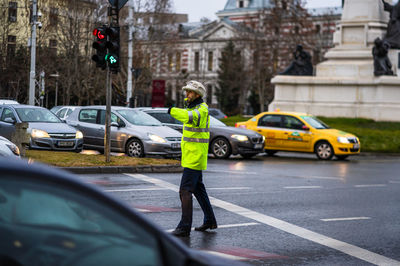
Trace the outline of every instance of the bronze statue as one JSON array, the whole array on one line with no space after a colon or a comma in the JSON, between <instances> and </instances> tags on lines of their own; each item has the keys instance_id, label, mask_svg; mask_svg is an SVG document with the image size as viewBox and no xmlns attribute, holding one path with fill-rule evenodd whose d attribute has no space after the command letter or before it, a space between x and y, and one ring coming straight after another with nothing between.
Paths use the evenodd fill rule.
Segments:
<instances>
[{"instance_id":1,"label":"bronze statue","mask_svg":"<svg viewBox=\"0 0 400 266\"><path fill-rule=\"evenodd\" d=\"M374 42L375 46L373 47L372 52L374 60L374 74L375 76L388 75L393 75L392 66L392 65L388 57L389 45L386 41L382 41L379 37L377 38L376 38Z\"/></svg>"},{"instance_id":2,"label":"bronze statue","mask_svg":"<svg viewBox=\"0 0 400 266\"><path fill-rule=\"evenodd\" d=\"M279 73L281 75L285 75L312 76L313 74L313 68L311 60L311 56L309 52L304 51L302 45L297 45L296 51L294 52L293 53L294 59L292 62L283 72Z\"/></svg>"},{"instance_id":3,"label":"bronze statue","mask_svg":"<svg viewBox=\"0 0 400 266\"><path fill-rule=\"evenodd\" d=\"M388 23L387 29L387 33L384 39L390 46L390 48L395 48L400 49L400 1L396 3L398 4L392 5L387 3L383 0L382 1L384 5L384 10L389 12L390 14L390 19Z\"/></svg>"}]
</instances>

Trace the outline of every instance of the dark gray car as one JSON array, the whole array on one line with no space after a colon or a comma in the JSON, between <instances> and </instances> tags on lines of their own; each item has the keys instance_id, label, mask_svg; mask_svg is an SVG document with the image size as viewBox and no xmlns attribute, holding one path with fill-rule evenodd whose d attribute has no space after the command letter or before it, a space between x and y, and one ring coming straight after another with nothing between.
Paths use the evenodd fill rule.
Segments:
<instances>
[{"instance_id":1,"label":"dark gray car","mask_svg":"<svg viewBox=\"0 0 400 266\"><path fill-rule=\"evenodd\" d=\"M146 155L159 155L167 157L177 157L181 155L180 143L181 141L181 133L162 124L151 116L143 112L125 107L112 107L111 122L111 151L118 152L123 152L130 156L137 157L142 157ZM90 149L104 151L105 119L106 106L87 106L85 107L76 107L66 120L66 123L82 131L84 136L84 147Z\"/></svg>"},{"instance_id":2,"label":"dark gray car","mask_svg":"<svg viewBox=\"0 0 400 266\"><path fill-rule=\"evenodd\" d=\"M33 149L53 150L72 151L81 151L83 147L83 139L82 132L64 123L54 114L45 108L36 106L24 105L0 105L0 135L10 140L16 129L15 123L27 122L28 126L27 133L30 133L30 142L29 147Z\"/></svg>"},{"instance_id":3,"label":"dark gray car","mask_svg":"<svg viewBox=\"0 0 400 266\"><path fill-rule=\"evenodd\" d=\"M264 137L256 132L250 130L226 126L225 124L214 117L210 116L210 140L209 153L212 153L215 157L220 159L227 158L232 154L234 155L239 154L245 158L250 158L263 151L264 143ZM175 119L167 113L168 108L152 108L135 108L145 112L157 119L164 124L182 132L182 128L183 126L181 122Z\"/></svg>"}]
</instances>

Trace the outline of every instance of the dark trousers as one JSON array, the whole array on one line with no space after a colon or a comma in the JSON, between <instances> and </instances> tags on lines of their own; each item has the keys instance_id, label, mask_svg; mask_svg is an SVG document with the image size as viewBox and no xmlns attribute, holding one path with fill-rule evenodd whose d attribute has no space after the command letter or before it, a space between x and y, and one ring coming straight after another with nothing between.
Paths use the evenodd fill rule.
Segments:
<instances>
[{"instance_id":1,"label":"dark trousers","mask_svg":"<svg viewBox=\"0 0 400 266\"><path fill-rule=\"evenodd\" d=\"M186 230L190 230L192 225L193 208L192 199L192 193L193 193L200 205L204 214L203 224L216 224L216 221L212 206L211 205L204 185L202 179L202 170L195 170L187 168L184 168L179 191L181 203L182 211L182 215L181 220L177 227L177 228L181 228Z\"/></svg>"}]
</instances>

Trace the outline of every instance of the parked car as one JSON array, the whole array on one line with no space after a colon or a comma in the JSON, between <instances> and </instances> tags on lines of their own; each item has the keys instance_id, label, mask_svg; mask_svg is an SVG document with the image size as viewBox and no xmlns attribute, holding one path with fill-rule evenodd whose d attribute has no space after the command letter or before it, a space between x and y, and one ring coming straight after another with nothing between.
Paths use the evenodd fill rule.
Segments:
<instances>
[{"instance_id":1,"label":"parked car","mask_svg":"<svg viewBox=\"0 0 400 266\"><path fill-rule=\"evenodd\" d=\"M1 136L0 137L0 157L5 157L20 158L20 152L18 147L13 143L7 139Z\"/></svg>"},{"instance_id":2,"label":"parked car","mask_svg":"<svg viewBox=\"0 0 400 266\"><path fill-rule=\"evenodd\" d=\"M123 152L130 156L138 157L142 157L146 155L159 155L167 157L176 157L181 155L180 143L181 141L181 133L163 125L151 116L143 112L125 107L112 107L111 122L111 151L119 152ZM105 117L106 106L87 106L85 107L78 107L70 114L66 120L68 124L82 131L84 136L84 147L90 149L104 151Z\"/></svg>"},{"instance_id":3,"label":"parked car","mask_svg":"<svg viewBox=\"0 0 400 266\"><path fill-rule=\"evenodd\" d=\"M60 109L65 106L55 106L51 108L50 111L54 113L54 114Z\"/></svg>"},{"instance_id":4,"label":"parked car","mask_svg":"<svg viewBox=\"0 0 400 266\"><path fill-rule=\"evenodd\" d=\"M360 153L360 141L355 135L331 128L315 117L311 115L303 113L276 111L278 112L264 112L257 115L245 122L236 123L236 127L251 129L261 134L266 137L265 146L265 151L268 155L272 155L279 151L290 151L315 153L320 160L330 160L334 155L339 159L344 159L351 155L355 155Z\"/></svg>"},{"instance_id":5,"label":"parked car","mask_svg":"<svg viewBox=\"0 0 400 266\"><path fill-rule=\"evenodd\" d=\"M210 125L209 129L210 133L210 140L209 153L212 153L216 158L221 159L227 158L232 154L239 154L245 158L250 158L263 151L264 144L264 140L263 136L253 131L249 130L226 126L225 124L214 117L210 116ZM135 108L145 112L157 119L165 125L182 132L183 126L181 122L175 119L167 113L168 108L145 108Z\"/></svg>"},{"instance_id":6,"label":"parked car","mask_svg":"<svg viewBox=\"0 0 400 266\"><path fill-rule=\"evenodd\" d=\"M0 104L19 104L17 101L8 99L0 99Z\"/></svg>"},{"instance_id":7,"label":"parked car","mask_svg":"<svg viewBox=\"0 0 400 266\"><path fill-rule=\"evenodd\" d=\"M83 147L83 137L82 132L62 122L60 119L47 109L42 107L26 105L2 105L0 108L0 135L10 140L12 135L16 131L15 123L27 122L28 126L27 133L30 133L30 139L29 148L34 149L73 151L80 152Z\"/></svg>"},{"instance_id":8,"label":"parked car","mask_svg":"<svg viewBox=\"0 0 400 266\"><path fill-rule=\"evenodd\" d=\"M59 120L65 121L65 120L73 111L77 106L64 106L59 109L54 113L61 119Z\"/></svg>"},{"instance_id":9,"label":"parked car","mask_svg":"<svg viewBox=\"0 0 400 266\"><path fill-rule=\"evenodd\" d=\"M103 266L116 265L122 266L151 265L181 266L188 265L219 265L224 266L245 265L240 262L226 259L201 251L188 248L182 241L166 233L142 214L136 211L126 203L99 189L94 186L81 181L69 173L43 165L31 164L21 160L13 161L2 159L0 163L0 233L1 237L0 246L0 265L39 265L43 266L64 265L72 265L76 266L91 265Z\"/></svg>"},{"instance_id":10,"label":"parked car","mask_svg":"<svg viewBox=\"0 0 400 266\"><path fill-rule=\"evenodd\" d=\"M214 117L220 120L226 118L227 118L227 114L226 116L220 109L214 108L209 108L209 114Z\"/></svg>"}]
</instances>

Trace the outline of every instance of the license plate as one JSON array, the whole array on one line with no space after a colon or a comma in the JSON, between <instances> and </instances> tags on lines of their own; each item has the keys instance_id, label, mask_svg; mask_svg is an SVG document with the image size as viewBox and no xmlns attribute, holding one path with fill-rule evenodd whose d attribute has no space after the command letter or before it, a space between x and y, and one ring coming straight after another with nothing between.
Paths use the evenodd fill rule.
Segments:
<instances>
[{"instance_id":1,"label":"license plate","mask_svg":"<svg viewBox=\"0 0 400 266\"><path fill-rule=\"evenodd\" d=\"M360 147L360 145L358 144L354 144L353 147L353 149L359 149Z\"/></svg>"},{"instance_id":2,"label":"license plate","mask_svg":"<svg viewBox=\"0 0 400 266\"><path fill-rule=\"evenodd\" d=\"M263 144L255 144L254 148L257 149L261 149L263 146Z\"/></svg>"},{"instance_id":3,"label":"license plate","mask_svg":"<svg viewBox=\"0 0 400 266\"><path fill-rule=\"evenodd\" d=\"M177 149L180 148L180 143L172 143L172 147L173 149Z\"/></svg>"},{"instance_id":4,"label":"license plate","mask_svg":"<svg viewBox=\"0 0 400 266\"><path fill-rule=\"evenodd\" d=\"M58 144L58 146L65 147L69 147L74 145L74 142L72 141L59 141Z\"/></svg>"}]
</instances>

